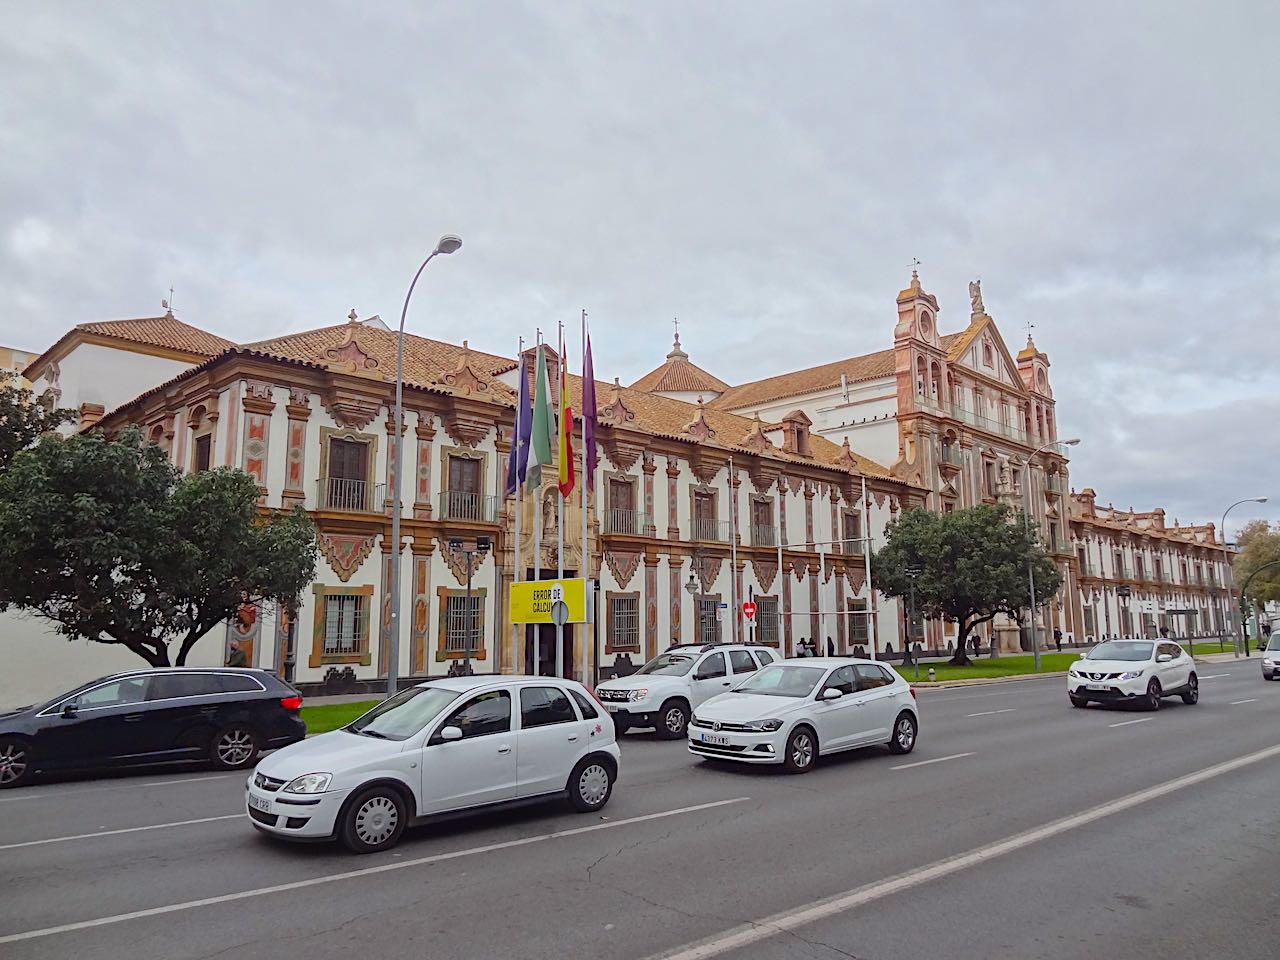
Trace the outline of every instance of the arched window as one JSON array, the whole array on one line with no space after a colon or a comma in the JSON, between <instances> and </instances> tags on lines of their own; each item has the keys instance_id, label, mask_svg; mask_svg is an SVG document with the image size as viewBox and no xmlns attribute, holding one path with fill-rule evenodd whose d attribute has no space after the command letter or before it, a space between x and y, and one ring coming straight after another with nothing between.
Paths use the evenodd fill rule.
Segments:
<instances>
[{"instance_id":1,"label":"arched window","mask_svg":"<svg viewBox=\"0 0 1280 960\"><path fill-rule=\"evenodd\" d=\"M942 377L940 365L936 361L931 364L931 384L932 398L936 401L941 401L942 397Z\"/></svg>"},{"instance_id":2,"label":"arched window","mask_svg":"<svg viewBox=\"0 0 1280 960\"><path fill-rule=\"evenodd\" d=\"M920 396L927 396L926 381L926 365L923 357L917 357L917 394Z\"/></svg>"}]
</instances>

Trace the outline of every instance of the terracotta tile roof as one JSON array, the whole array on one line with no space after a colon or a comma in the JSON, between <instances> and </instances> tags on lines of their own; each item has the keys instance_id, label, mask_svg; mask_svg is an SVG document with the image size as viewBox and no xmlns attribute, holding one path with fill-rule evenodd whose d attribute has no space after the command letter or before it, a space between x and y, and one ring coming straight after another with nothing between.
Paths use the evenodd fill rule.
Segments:
<instances>
[{"instance_id":1,"label":"terracotta tile roof","mask_svg":"<svg viewBox=\"0 0 1280 960\"><path fill-rule=\"evenodd\" d=\"M709 404L718 409L735 409L767 403L795 396L837 388L841 385L841 374L845 375L850 383L883 377L893 376L894 370L894 349L890 348L865 355L857 356L732 387ZM949 347L960 334L949 334L941 338L943 348Z\"/></svg>"},{"instance_id":2,"label":"terracotta tile roof","mask_svg":"<svg viewBox=\"0 0 1280 960\"><path fill-rule=\"evenodd\" d=\"M213 356L234 345L231 341L181 321L170 314L159 317L95 322L79 324L73 330L124 341L147 344L206 356Z\"/></svg>"},{"instance_id":3,"label":"terracotta tile roof","mask_svg":"<svg viewBox=\"0 0 1280 960\"><path fill-rule=\"evenodd\" d=\"M635 414L635 420L628 422L627 427L656 436L686 441L729 451L749 451L745 441L757 428L758 420L740 416L702 404L702 416L715 435L699 441L685 429L699 417L699 404L665 397L630 387L623 387L596 381L597 406L602 410L613 400L615 388L624 405ZM817 435L810 435L811 457L801 457L787 453L778 448L766 451L764 456L788 462L837 467L844 453L843 447ZM892 479L889 468L867 458L852 453L852 459L859 470L868 477ZM581 377L570 375L569 382L571 403L576 411L581 409ZM781 431L781 424L759 423L765 433Z\"/></svg>"},{"instance_id":4,"label":"terracotta tile roof","mask_svg":"<svg viewBox=\"0 0 1280 960\"><path fill-rule=\"evenodd\" d=\"M668 353L666 362L631 384L631 389L655 392L703 392L714 395L722 393L730 389L729 385L691 362L687 354L682 350L677 333L672 351Z\"/></svg>"},{"instance_id":5,"label":"terracotta tile roof","mask_svg":"<svg viewBox=\"0 0 1280 960\"><path fill-rule=\"evenodd\" d=\"M239 352L303 362L374 380L393 381L395 376L396 333L381 327L359 323L344 323L241 345ZM517 366L514 360L473 350L465 345L461 346L406 333L404 357L405 384L413 386L452 392L444 382L445 375L457 373L465 359L475 374L490 383L490 399L514 405L515 395L511 389L493 378Z\"/></svg>"}]
</instances>

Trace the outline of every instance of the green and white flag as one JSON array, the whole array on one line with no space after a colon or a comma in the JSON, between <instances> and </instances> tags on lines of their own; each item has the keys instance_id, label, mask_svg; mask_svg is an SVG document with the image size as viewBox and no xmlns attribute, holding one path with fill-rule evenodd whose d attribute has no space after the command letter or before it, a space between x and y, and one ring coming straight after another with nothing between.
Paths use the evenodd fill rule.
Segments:
<instances>
[{"instance_id":1,"label":"green and white flag","mask_svg":"<svg viewBox=\"0 0 1280 960\"><path fill-rule=\"evenodd\" d=\"M540 344L537 349L536 377L533 404L532 433L527 474L527 487L534 490L540 486L542 467L553 465L553 453L556 443L556 425L545 355L544 346Z\"/></svg>"}]
</instances>

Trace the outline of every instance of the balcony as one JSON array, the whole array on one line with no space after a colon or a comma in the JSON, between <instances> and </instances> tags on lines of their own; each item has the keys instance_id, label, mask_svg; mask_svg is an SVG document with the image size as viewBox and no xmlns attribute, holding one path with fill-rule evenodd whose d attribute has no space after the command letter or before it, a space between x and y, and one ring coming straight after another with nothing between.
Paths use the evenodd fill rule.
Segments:
<instances>
[{"instance_id":1,"label":"balcony","mask_svg":"<svg viewBox=\"0 0 1280 960\"><path fill-rule=\"evenodd\" d=\"M1072 544L1068 541L1059 537L1048 537L1046 540L1046 550L1051 554L1072 556L1073 552Z\"/></svg>"},{"instance_id":2,"label":"balcony","mask_svg":"<svg viewBox=\"0 0 1280 960\"><path fill-rule=\"evenodd\" d=\"M941 448L941 455L942 463L947 465L959 467L963 465L963 459L961 451L953 444L949 443L944 443Z\"/></svg>"},{"instance_id":3,"label":"balcony","mask_svg":"<svg viewBox=\"0 0 1280 960\"><path fill-rule=\"evenodd\" d=\"M1096 566L1088 562L1079 561L1080 578L1099 578L1099 573Z\"/></svg>"},{"instance_id":4,"label":"balcony","mask_svg":"<svg viewBox=\"0 0 1280 960\"><path fill-rule=\"evenodd\" d=\"M484 523L495 523L499 497L487 496L475 493L444 490L439 493L439 518L445 520Z\"/></svg>"},{"instance_id":5,"label":"balcony","mask_svg":"<svg viewBox=\"0 0 1280 960\"><path fill-rule=\"evenodd\" d=\"M1063 483L1061 477L1056 474L1047 474L1045 478L1045 492L1051 496L1060 497L1063 492Z\"/></svg>"},{"instance_id":6,"label":"balcony","mask_svg":"<svg viewBox=\"0 0 1280 960\"><path fill-rule=\"evenodd\" d=\"M610 508L604 512L604 534L611 534L641 536L651 536L653 526L652 519L647 513L628 509Z\"/></svg>"},{"instance_id":7,"label":"balcony","mask_svg":"<svg viewBox=\"0 0 1280 960\"><path fill-rule=\"evenodd\" d=\"M953 415L961 420L987 432L1001 435L1022 444L1030 445L1032 441L1031 437L1023 430L1013 425L994 419L986 417L955 404L952 408Z\"/></svg>"},{"instance_id":8,"label":"balcony","mask_svg":"<svg viewBox=\"0 0 1280 960\"><path fill-rule=\"evenodd\" d=\"M322 478L317 481L317 509L350 512L382 512L384 503L384 485L371 483L367 481L338 478Z\"/></svg>"},{"instance_id":9,"label":"balcony","mask_svg":"<svg viewBox=\"0 0 1280 960\"><path fill-rule=\"evenodd\" d=\"M751 524L751 543L755 546L763 546L772 547L777 546L777 533L776 528L772 525L767 525Z\"/></svg>"},{"instance_id":10,"label":"balcony","mask_svg":"<svg viewBox=\"0 0 1280 960\"><path fill-rule=\"evenodd\" d=\"M837 541L833 546L834 552L846 555L853 555L860 556L864 554L865 550L865 541L860 536L855 533L851 533L848 539Z\"/></svg>"},{"instance_id":11,"label":"balcony","mask_svg":"<svg viewBox=\"0 0 1280 960\"><path fill-rule=\"evenodd\" d=\"M693 540L723 543L728 543L731 535L730 522L704 518L694 518L692 522Z\"/></svg>"}]
</instances>

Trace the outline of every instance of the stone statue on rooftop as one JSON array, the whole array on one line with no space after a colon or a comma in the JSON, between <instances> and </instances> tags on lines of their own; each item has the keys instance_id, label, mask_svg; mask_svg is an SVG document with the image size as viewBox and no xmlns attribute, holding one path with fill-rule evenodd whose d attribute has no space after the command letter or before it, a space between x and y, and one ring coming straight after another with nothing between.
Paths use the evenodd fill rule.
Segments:
<instances>
[{"instance_id":1,"label":"stone statue on rooftop","mask_svg":"<svg viewBox=\"0 0 1280 960\"><path fill-rule=\"evenodd\" d=\"M983 303L979 279L969 282L969 293L971 301L971 315L976 316L985 314L985 308Z\"/></svg>"}]
</instances>

